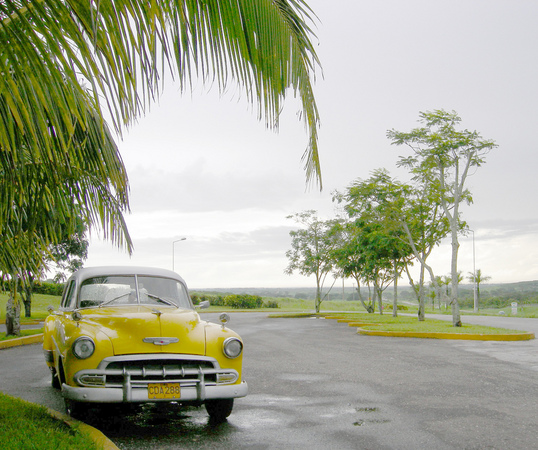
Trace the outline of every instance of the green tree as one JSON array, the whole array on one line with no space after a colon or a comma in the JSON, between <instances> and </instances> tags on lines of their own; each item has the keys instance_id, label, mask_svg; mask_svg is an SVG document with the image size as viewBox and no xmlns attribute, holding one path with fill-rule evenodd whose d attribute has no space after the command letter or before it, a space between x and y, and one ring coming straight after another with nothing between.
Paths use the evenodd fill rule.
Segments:
<instances>
[{"instance_id":1,"label":"green tree","mask_svg":"<svg viewBox=\"0 0 538 450\"><path fill-rule=\"evenodd\" d=\"M362 271L362 277L365 282L372 285L374 294L372 303L374 306L377 299L379 308L379 313L383 315L382 296L384 291L395 279L395 272L398 273L399 262L404 258L402 241L398 236L398 231L387 227L386 224L363 216L353 222L358 229L356 246L361 249Z\"/></svg>"},{"instance_id":2,"label":"green tree","mask_svg":"<svg viewBox=\"0 0 538 450\"><path fill-rule=\"evenodd\" d=\"M475 273L469 272L468 275L468 280L474 284L474 289L476 289L477 305L476 310L478 310L478 306L480 301L480 285L481 283L489 281L492 277L483 275L481 269L477 269Z\"/></svg>"},{"instance_id":3,"label":"green tree","mask_svg":"<svg viewBox=\"0 0 538 450\"><path fill-rule=\"evenodd\" d=\"M401 271L405 269L411 284L414 288L419 304L418 318L423 321L425 317L425 271L429 272L432 282L435 278L433 271L426 261L433 249L448 232L447 223L444 219L440 208L431 197L431 192L427 186L413 186L399 182L391 177L388 171L384 169L378 169L373 172L370 178L364 180L358 179L352 183L345 194L335 198L345 204L344 208L349 216L374 217L383 226L393 242L397 256L396 260L394 279L397 280ZM418 286L415 282L409 268L413 256L420 264ZM397 313L393 306L393 315Z\"/></svg>"},{"instance_id":4,"label":"green tree","mask_svg":"<svg viewBox=\"0 0 538 450\"><path fill-rule=\"evenodd\" d=\"M332 232L333 222L320 220L317 216L317 212L313 210L309 210L286 217L294 220L303 227L302 228L289 232L292 239L291 246L292 248L286 252L286 256L290 261L284 273L291 275L297 270L301 275L308 276L314 275L316 282L315 312L319 314L322 301L322 289L327 277L333 269L333 265L330 252L334 249L336 242L335 236Z\"/></svg>"},{"instance_id":5,"label":"green tree","mask_svg":"<svg viewBox=\"0 0 538 450\"><path fill-rule=\"evenodd\" d=\"M59 283L64 282L68 276L83 267L84 262L87 258L88 254L89 242L87 236L87 228L82 220L77 222L75 232L66 235L59 243L54 245L49 250L51 255L46 259L52 264L52 268L49 264L48 271L52 270L56 272L54 276L54 282Z\"/></svg>"},{"instance_id":6,"label":"green tree","mask_svg":"<svg viewBox=\"0 0 538 450\"><path fill-rule=\"evenodd\" d=\"M20 293L24 307L24 313L27 318L31 317L31 309L32 297L35 280L40 278L43 271L48 270L55 269L57 272L54 278L55 283L60 283L66 279L66 271L69 275L82 267L84 261L87 257L89 242L86 236L87 228L84 222L80 218L74 217L74 232L70 228L62 227L65 236L56 244L49 246L44 254L40 258L43 262L39 273L33 273L31 269L25 272L23 277L18 276Z\"/></svg>"},{"instance_id":7,"label":"green tree","mask_svg":"<svg viewBox=\"0 0 538 450\"><path fill-rule=\"evenodd\" d=\"M340 266L346 267L356 273L360 272L364 281L374 283L374 298L378 299L381 309L382 292L392 280L397 291L397 281L403 268L409 262L410 248L405 238L400 222L400 216L406 197L403 193L404 186L392 180L386 169L374 171L373 175L367 180L356 179L348 188L344 194L337 193L333 196L333 200L344 204L344 209L351 222L347 227L355 227L355 231L348 232L347 236L352 238L353 242L348 239L342 253L337 257ZM393 315L397 315L397 304L393 304ZM353 252L357 252L356 257L350 257Z\"/></svg>"},{"instance_id":8,"label":"green tree","mask_svg":"<svg viewBox=\"0 0 538 450\"><path fill-rule=\"evenodd\" d=\"M492 141L483 139L477 131L460 130L456 128L462 119L454 112L447 112L443 110L437 110L432 112L421 112L419 121L423 126L406 133L393 130L388 131L387 135L394 145L407 145L412 151L413 155L409 157L400 159L399 165L408 168L417 182L434 186L437 193L437 201L441 206L449 223L452 249L451 268L452 280L451 301L454 326L461 326L461 319L458 300L457 263L459 245L458 234L462 228L462 223L460 215L460 205L464 202L468 204L472 202L471 192L465 186L469 174L484 163L486 153L497 145Z\"/></svg>"},{"instance_id":9,"label":"green tree","mask_svg":"<svg viewBox=\"0 0 538 450\"><path fill-rule=\"evenodd\" d=\"M356 221L346 220L336 220L332 226L331 234L338 236L337 240L338 244L330 251L330 257L343 278L351 278L356 282L359 301L368 313L375 313L375 297L371 293L371 289L365 277L367 253L365 248L361 244L361 230ZM361 284L368 284L369 294L367 299L364 298L361 288Z\"/></svg>"},{"instance_id":10,"label":"green tree","mask_svg":"<svg viewBox=\"0 0 538 450\"><path fill-rule=\"evenodd\" d=\"M407 272L410 283L413 287L419 303L418 318L421 321L425 320L425 272L429 272L431 284L437 285L439 279L435 276L432 268L427 261L433 250L449 232L448 222L444 216L442 210L432 197L432 193L429 184L424 186L408 187L403 193L406 199L405 206L399 210L399 220L411 249L413 255L420 264L418 287L414 281L408 269Z\"/></svg>"}]
</instances>

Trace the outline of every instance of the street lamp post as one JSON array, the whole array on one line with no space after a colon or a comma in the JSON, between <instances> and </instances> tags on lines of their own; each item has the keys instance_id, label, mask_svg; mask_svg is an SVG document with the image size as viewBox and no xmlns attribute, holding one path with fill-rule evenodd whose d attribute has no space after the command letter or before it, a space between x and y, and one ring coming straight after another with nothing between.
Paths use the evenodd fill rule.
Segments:
<instances>
[{"instance_id":1,"label":"street lamp post","mask_svg":"<svg viewBox=\"0 0 538 450\"><path fill-rule=\"evenodd\" d=\"M186 239L184 236L183 238L173 241L172 246L172 270L175 271L175 243L186 240Z\"/></svg>"}]
</instances>

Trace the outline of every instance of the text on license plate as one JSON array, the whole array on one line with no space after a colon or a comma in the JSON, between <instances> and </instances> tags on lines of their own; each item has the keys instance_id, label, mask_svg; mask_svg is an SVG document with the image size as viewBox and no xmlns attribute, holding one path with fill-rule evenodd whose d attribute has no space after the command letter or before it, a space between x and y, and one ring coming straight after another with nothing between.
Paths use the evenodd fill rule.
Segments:
<instances>
[{"instance_id":1,"label":"text on license plate","mask_svg":"<svg viewBox=\"0 0 538 450\"><path fill-rule=\"evenodd\" d=\"M180 399L180 383L149 383L148 386L148 399Z\"/></svg>"}]
</instances>

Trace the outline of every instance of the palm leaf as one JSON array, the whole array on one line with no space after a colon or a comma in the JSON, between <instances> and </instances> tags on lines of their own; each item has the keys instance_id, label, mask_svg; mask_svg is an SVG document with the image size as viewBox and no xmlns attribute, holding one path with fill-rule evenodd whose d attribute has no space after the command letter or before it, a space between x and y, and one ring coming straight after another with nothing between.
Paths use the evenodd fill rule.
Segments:
<instances>
[{"instance_id":1,"label":"palm leaf","mask_svg":"<svg viewBox=\"0 0 538 450\"><path fill-rule=\"evenodd\" d=\"M90 86L98 107L106 106L112 115L112 124L118 132L137 117L160 91L159 78L165 66L171 68L182 89L189 88L194 77L200 77L211 84L216 81L222 92L234 82L242 87L251 101L257 102L259 116L265 118L268 127L277 127L283 100L290 91L301 99L303 119L309 134L309 142L304 155L307 179L321 181L317 142L318 113L312 88L315 67L319 62L311 42L313 33L306 23L312 21L312 12L302 0L103 0L99 1L71 0L6 1L0 3L0 71L13 70L18 78L24 73L33 73L50 96L44 96L36 92L28 98L21 92L31 86L12 86L8 77L0 77L0 90L10 114L6 117L35 140L36 153L43 150L50 151L48 143L40 141L44 125L29 119L38 100L42 109L55 112L55 119L67 124L70 118L71 98L59 96L58 82L65 80L75 86L83 79ZM0 146L9 151L14 151L5 125L0 129ZM37 143L45 146L38 151Z\"/></svg>"}]
</instances>

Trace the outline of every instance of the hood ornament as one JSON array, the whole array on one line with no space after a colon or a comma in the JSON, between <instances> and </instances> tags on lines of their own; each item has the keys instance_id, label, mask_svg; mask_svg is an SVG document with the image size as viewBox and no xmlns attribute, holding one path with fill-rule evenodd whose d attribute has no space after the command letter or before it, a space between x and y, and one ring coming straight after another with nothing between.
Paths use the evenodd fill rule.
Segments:
<instances>
[{"instance_id":1,"label":"hood ornament","mask_svg":"<svg viewBox=\"0 0 538 450\"><path fill-rule=\"evenodd\" d=\"M179 342L179 339L174 337L147 337L143 339L144 344L145 343L153 343L154 345L158 345L162 346L172 344L170 343L175 343Z\"/></svg>"},{"instance_id":2,"label":"hood ornament","mask_svg":"<svg viewBox=\"0 0 538 450\"><path fill-rule=\"evenodd\" d=\"M154 308L152 308L152 313L157 315L159 317L163 314L162 312Z\"/></svg>"}]
</instances>

